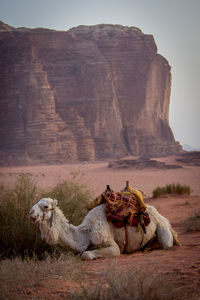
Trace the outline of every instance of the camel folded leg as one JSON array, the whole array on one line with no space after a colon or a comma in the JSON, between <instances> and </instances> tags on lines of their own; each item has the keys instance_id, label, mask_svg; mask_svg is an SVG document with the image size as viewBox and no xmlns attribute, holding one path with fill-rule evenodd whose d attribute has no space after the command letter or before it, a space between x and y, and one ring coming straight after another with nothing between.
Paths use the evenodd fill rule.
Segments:
<instances>
[{"instance_id":1,"label":"camel folded leg","mask_svg":"<svg viewBox=\"0 0 200 300\"><path fill-rule=\"evenodd\" d=\"M158 241L162 249L168 249L172 247L173 245L173 241L174 241L172 233L170 229L169 223L167 222L164 223L166 224L158 224L156 232Z\"/></svg>"},{"instance_id":2,"label":"camel folded leg","mask_svg":"<svg viewBox=\"0 0 200 300\"><path fill-rule=\"evenodd\" d=\"M176 231L174 230L173 229L171 225L170 226L170 230L173 236L173 244L176 246L182 246L182 245L178 239L178 235Z\"/></svg>"},{"instance_id":3,"label":"camel folded leg","mask_svg":"<svg viewBox=\"0 0 200 300\"><path fill-rule=\"evenodd\" d=\"M84 252L83 253L81 257L84 260L91 260L99 258L108 257L112 257L119 256L120 254L120 250L118 246L114 241L112 244L105 247L93 250L89 250Z\"/></svg>"}]
</instances>

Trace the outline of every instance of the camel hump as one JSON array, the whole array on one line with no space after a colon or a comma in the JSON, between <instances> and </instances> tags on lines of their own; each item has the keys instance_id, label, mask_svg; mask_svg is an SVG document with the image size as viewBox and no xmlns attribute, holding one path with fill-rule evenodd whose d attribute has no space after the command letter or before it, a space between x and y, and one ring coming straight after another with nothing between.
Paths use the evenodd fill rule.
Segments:
<instances>
[{"instance_id":1,"label":"camel hump","mask_svg":"<svg viewBox=\"0 0 200 300\"><path fill-rule=\"evenodd\" d=\"M103 201L104 201L102 197L102 195L101 195L96 198L91 202L89 204L87 208L89 209L87 210L90 210L97 206L98 206L104 203Z\"/></svg>"},{"instance_id":2,"label":"camel hump","mask_svg":"<svg viewBox=\"0 0 200 300\"><path fill-rule=\"evenodd\" d=\"M140 224L142 228L144 233L146 233L145 227L150 223L150 219L147 213L145 213L146 207L144 202L142 193L138 190L129 186L129 182L127 180L126 187L120 192L115 192L111 189L109 185L107 185L106 190L100 196L95 199L89 204L88 209L90 210L97 206L101 204L105 204L105 208L107 220L111 222L114 226L119 228L124 226L127 224L131 226L137 226Z\"/></svg>"},{"instance_id":3,"label":"camel hump","mask_svg":"<svg viewBox=\"0 0 200 300\"><path fill-rule=\"evenodd\" d=\"M139 211L143 212L146 210L146 206L143 199L143 195L142 192L134 188L129 186L129 181L126 181L126 186L121 192L117 193L116 193L111 189L109 185L106 186L106 189L104 193L103 193L92 201L88 206L88 210L90 210L99 205L104 203L105 205L106 201L105 196L109 196L109 194L119 194L124 196L131 197L136 199L138 203L140 208Z\"/></svg>"}]
</instances>

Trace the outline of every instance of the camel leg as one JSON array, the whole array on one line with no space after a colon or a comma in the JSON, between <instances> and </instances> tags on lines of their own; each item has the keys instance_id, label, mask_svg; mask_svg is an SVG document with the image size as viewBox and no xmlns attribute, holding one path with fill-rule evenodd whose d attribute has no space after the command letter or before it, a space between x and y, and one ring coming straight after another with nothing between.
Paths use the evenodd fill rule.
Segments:
<instances>
[{"instance_id":1,"label":"camel leg","mask_svg":"<svg viewBox=\"0 0 200 300\"><path fill-rule=\"evenodd\" d=\"M160 244L161 248L166 249L172 248L174 239L172 233L170 229L170 225L168 221L167 220L163 220L165 221L161 224L158 224L156 232L159 244Z\"/></svg>"},{"instance_id":2,"label":"camel leg","mask_svg":"<svg viewBox=\"0 0 200 300\"><path fill-rule=\"evenodd\" d=\"M83 252L82 256L80 257L84 260L91 260L104 257L114 257L120 255L120 250L118 246L114 241L112 244L106 247L93 250Z\"/></svg>"},{"instance_id":3,"label":"camel leg","mask_svg":"<svg viewBox=\"0 0 200 300\"><path fill-rule=\"evenodd\" d=\"M178 236L177 232L173 230L172 226L170 224L170 230L173 236L173 244L177 246L182 246L179 240L178 241Z\"/></svg>"}]
</instances>

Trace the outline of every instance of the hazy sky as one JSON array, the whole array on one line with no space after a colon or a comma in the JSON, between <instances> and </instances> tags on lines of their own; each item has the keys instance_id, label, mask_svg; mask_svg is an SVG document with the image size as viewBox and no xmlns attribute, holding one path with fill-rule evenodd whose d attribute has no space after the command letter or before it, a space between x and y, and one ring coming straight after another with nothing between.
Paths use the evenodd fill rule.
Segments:
<instances>
[{"instance_id":1,"label":"hazy sky","mask_svg":"<svg viewBox=\"0 0 200 300\"><path fill-rule=\"evenodd\" d=\"M182 144L188 144L194 147L200 147L200 136L199 132L200 126L200 0L0 0L0 20L14 27L43 27L60 30L67 30L72 27L80 25L91 25L103 23L114 24L119 24L139 27L144 33L153 35L158 48L158 53L162 54L170 63L172 70L172 86L170 106L170 124L176 139Z\"/></svg>"}]
</instances>

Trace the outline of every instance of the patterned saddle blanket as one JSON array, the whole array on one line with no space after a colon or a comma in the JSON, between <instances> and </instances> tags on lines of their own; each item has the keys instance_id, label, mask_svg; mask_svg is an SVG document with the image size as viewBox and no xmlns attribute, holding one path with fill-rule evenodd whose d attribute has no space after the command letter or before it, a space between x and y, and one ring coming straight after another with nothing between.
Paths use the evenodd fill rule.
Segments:
<instances>
[{"instance_id":1,"label":"patterned saddle blanket","mask_svg":"<svg viewBox=\"0 0 200 300\"><path fill-rule=\"evenodd\" d=\"M108 221L112 223L115 227L120 228L127 225L133 226L137 226L140 224L145 234L145 227L149 225L150 221L149 215L145 212L146 206L143 201L140 194L136 195L129 190L128 191L116 192L111 190L103 193L91 203L89 209L90 209L105 202L106 216ZM136 191L133 188L132 191Z\"/></svg>"}]
</instances>

